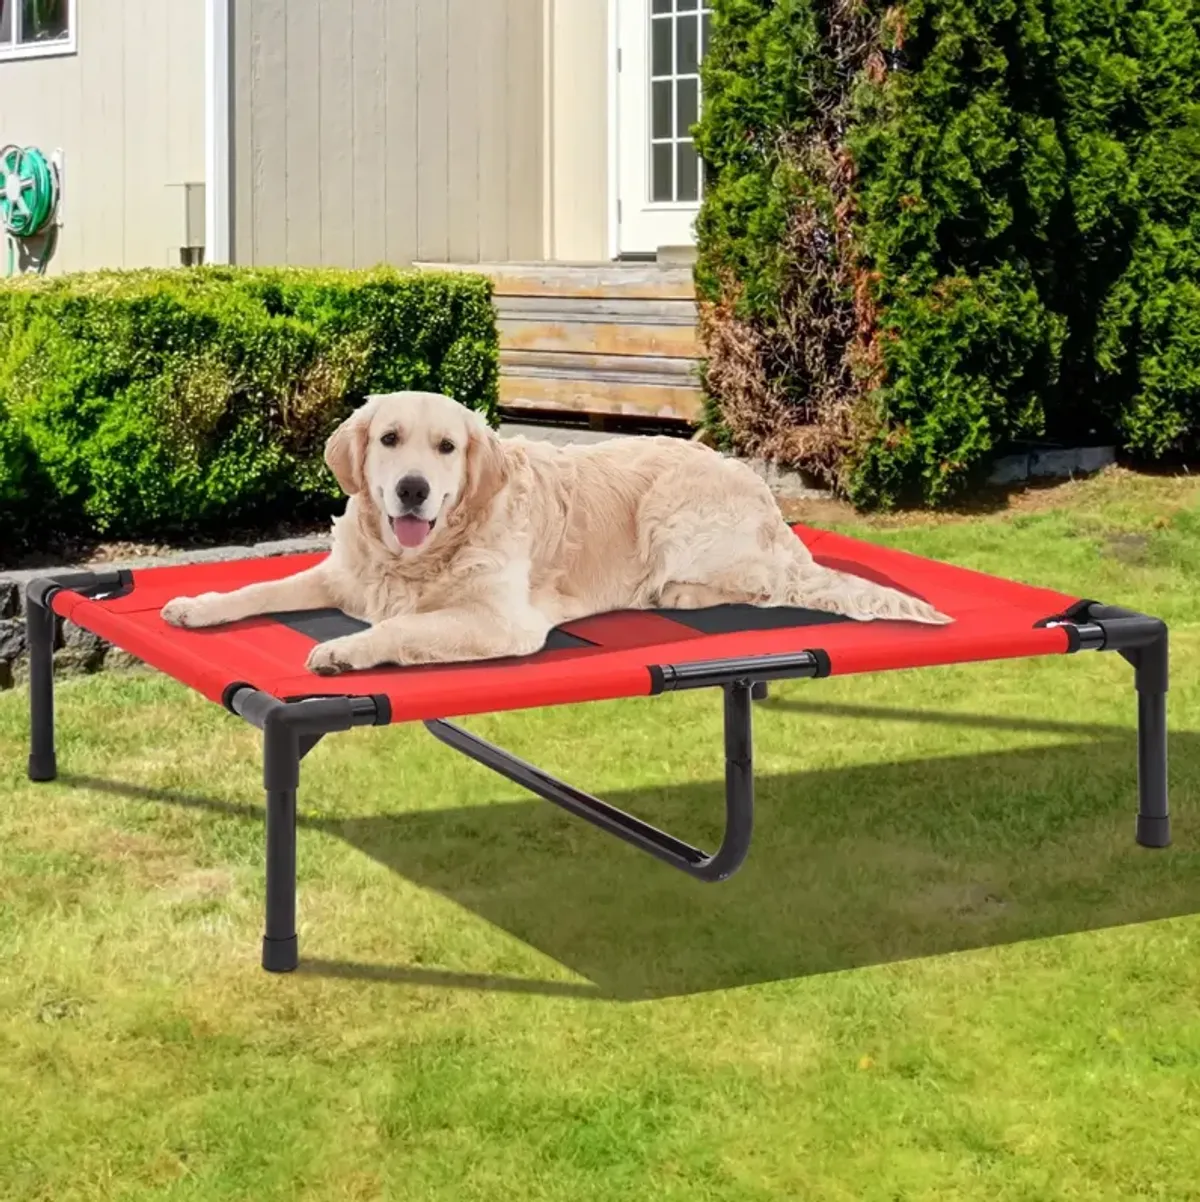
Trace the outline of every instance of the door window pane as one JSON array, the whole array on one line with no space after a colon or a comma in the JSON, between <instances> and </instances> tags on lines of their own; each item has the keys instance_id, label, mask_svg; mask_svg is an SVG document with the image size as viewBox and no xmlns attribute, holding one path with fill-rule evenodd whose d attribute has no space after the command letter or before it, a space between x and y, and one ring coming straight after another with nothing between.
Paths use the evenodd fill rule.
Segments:
<instances>
[{"instance_id":1,"label":"door window pane","mask_svg":"<svg viewBox=\"0 0 1200 1202\"><path fill-rule=\"evenodd\" d=\"M651 72L654 77L668 77L672 75L673 60L672 47L674 18L652 18L651 27Z\"/></svg>"},{"instance_id":2,"label":"door window pane","mask_svg":"<svg viewBox=\"0 0 1200 1202\"><path fill-rule=\"evenodd\" d=\"M676 85L677 103L675 137L691 139L691 130L698 120L699 79L693 78L679 80Z\"/></svg>"},{"instance_id":3,"label":"door window pane","mask_svg":"<svg viewBox=\"0 0 1200 1202\"><path fill-rule=\"evenodd\" d=\"M712 0L652 0L650 22L650 122L650 202L692 204L699 202L702 186L702 165L692 142L692 131L702 112L702 91L699 73L702 56L707 50Z\"/></svg>"},{"instance_id":4,"label":"door window pane","mask_svg":"<svg viewBox=\"0 0 1200 1202\"><path fill-rule=\"evenodd\" d=\"M676 40L677 44L676 73L680 75L696 74L699 69L699 29L698 18L694 15L676 17Z\"/></svg>"},{"instance_id":5,"label":"door window pane","mask_svg":"<svg viewBox=\"0 0 1200 1202\"><path fill-rule=\"evenodd\" d=\"M689 141L676 143L677 156L676 199L682 202L696 202L699 198L699 159L692 143Z\"/></svg>"},{"instance_id":6,"label":"door window pane","mask_svg":"<svg viewBox=\"0 0 1200 1202\"><path fill-rule=\"evenodd\" d=\"M668 79L652 81L652 136L655 140L672 138L672 106L674 83Z\"/></svg>"},{"instance_id":7,"label":"door window pane","mask_svg":"<svg viewBox=\"0 0 1200 1202\"><path fill-rule=\"evenodd\" d=\"M11 43L13 36L13 13L16 0L0 0L0 44Z\"/></svg>"},{"instance_id":8,"label":"door window pane","mask_svg":"<svg viewBox=\"0 0 1200 1202\"><path fill-rule=\"evenodd\" d=\"M674 198L673 162L674 142L654 143L652 150L652 170L651 197L654 202L671 202Z\"/></svg>"}]
</instances>

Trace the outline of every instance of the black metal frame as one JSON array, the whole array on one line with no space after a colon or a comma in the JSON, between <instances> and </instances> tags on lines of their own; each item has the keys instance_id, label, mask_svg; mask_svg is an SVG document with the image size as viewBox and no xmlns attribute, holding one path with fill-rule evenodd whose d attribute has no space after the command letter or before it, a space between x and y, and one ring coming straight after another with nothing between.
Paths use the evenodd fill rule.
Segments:
<instances>
[{"instance_id":1,"label":"black metal frame","mask_svg":"<svg viewBox=\"0 0 1200 1202\"><path fill-rule=\"evenodd\" d=\"M724 836L716 851L707 853L565 782L446 720L428 720L423 724L438 740L548 801L699 880L709 882L725 880L741 866L750 848L754 816L752 702L766 698L769 681L828 676L831 662L822 650L649 667L650 694L720 686L724 693L726 816ZM387 725L392 718L387 696L316 696L282 701L248 684L233 684L225 691L224 705L262 731L265 799L265 922L261 965L270 972L292 972L299 964L296 929L296 812L300 762L326 734L366 725ZM1066 629L1069 652L1115 650L1134 667L1138 704L1138 808L1135 841L1150 849L1170 846L1167 769L1168 628L1160 619L1084 600L1066 612L1038 624ZM52 781L56 775L53 672L54 615L51 605L54 593L66 589L97 599L118 595L133 586L129 572L76 573L31 581L26 589L26 626L30 665L31 742L28 775L33 781Z\"/></svg>"}]
</instances>

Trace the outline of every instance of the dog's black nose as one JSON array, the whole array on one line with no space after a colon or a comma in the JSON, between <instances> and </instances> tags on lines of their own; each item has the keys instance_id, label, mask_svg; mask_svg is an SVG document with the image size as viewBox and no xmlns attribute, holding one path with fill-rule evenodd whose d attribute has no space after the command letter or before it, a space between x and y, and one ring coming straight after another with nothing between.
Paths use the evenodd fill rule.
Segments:
<instances>
[{"instance_id":1,"label":"dog's black nose","mask_svg":"<svg viewBox=\"0 0 1200 1202\"><path fill-rule=\"evenodd\" d=\"M396 489L398 498L405 508L411 510L419 509L429 497L430 491L430 484L422 475L411 474L402 478L399 482Z\"/></svg>"}]
</instances>

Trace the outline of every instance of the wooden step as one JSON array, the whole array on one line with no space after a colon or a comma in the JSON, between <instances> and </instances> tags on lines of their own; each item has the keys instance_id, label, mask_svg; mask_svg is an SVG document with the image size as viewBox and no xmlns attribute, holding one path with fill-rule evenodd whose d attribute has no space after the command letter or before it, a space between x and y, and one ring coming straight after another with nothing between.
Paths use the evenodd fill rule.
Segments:
<instances>
[{"instance_id":1,"label":"wooden step","mask_svg":"<svg viewBox=\"0 0 1200 1202\"><path fill-rule=\"evenodd\" d=\"M592 298L615 296L631 298L680 299L693 300L695 295L692 268L682 266L661 266L651 263L513 263L444 264L419 262L413 265L420 270L463 271L486 275L492 280L495 297L526 296Z\"/></svg>"},{"instance_id":2,"label":"wooden step","mask_svg":"<svg viewBox=\"0 0 1200 1202\"><path fill-rule=\"evenodd\" d=\"M420 269L476 272L491 278L501 348L500 408L512 413L568 413L593 417L622 416L696 424L702 416L703 400L698 374L700 352L696 330L696 310L691 266L661 266L651 263L547 263L449 264L418 263Z\"/></svg>"},{"instance_id":3,"label":"wooden step","mask_svg":"<svg viewBox=\"0 0 1200 1202\"><path fill-rule=\"evenodd\" d=\"M505 350L532 350L599 353L613 355L656 356L695 359L699 353L692 301L612 298L582 300L534 297L503 297L496 300L500 341Z\"/></svg>"},{"instance_id":4,"label":"wooden step","mask_svg":"<svg viewBox=\"0 0 1200 1202\"><path fill-rule=\"evenodd\" d=\"M643 355L638 356L514 349L501 350L501 373L568 378L584 377L617 381L624 380L649 383L692 384L696 382L696 365L694 360L676 357Z\"/></svg>"},{"instance_id":5,"label":"wooden step","mask_svg":"<svg viewBox=\"0 0 1200 1202\"><path fill-rule=\"evenodd\" d=\"M582 352L590 350L609 355L646 356L664 356L694 360L697 354L696 332L690 327L663 327L617 324L603 324L574 321L552 322L530 322L500 318L498 324L501 346L505 350L524 350Z\"/></svg>"},{"instance_id":6,"label":"wooden step","mask_svg":"<svg viewBox=\"0 0 1200 1202\"><path fill-rule=\"evenodd\" d=\"M703 413L702 393L695 387L660 384L634 383L624 380L530 376L504 373L499 380L500 405L502 410L518 414L525 412L581 414L591 416L622 416L697 424Z\"/></svg>"}]
</instances>

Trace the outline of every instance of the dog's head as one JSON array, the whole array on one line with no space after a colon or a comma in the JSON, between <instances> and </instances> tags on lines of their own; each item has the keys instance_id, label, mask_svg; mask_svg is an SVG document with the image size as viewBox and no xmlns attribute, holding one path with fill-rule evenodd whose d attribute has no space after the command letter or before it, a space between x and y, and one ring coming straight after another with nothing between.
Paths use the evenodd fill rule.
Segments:
<instances>
[{"instance_id":1,"label":"dog's head","mask_svg":"<svg viewBox=\"0 0 1200 1202\"><path fill-rule=\"evenodd\" d=\"M421 392L400 392L369 397L327 440L324 459L345 493L361 497L378 510L384 543L396 554L415 555L435 544L447 526L459 526L489 501L504 483L505 465L500 439L481 416L445 395Z\"/></svg>"}]
</instances>

